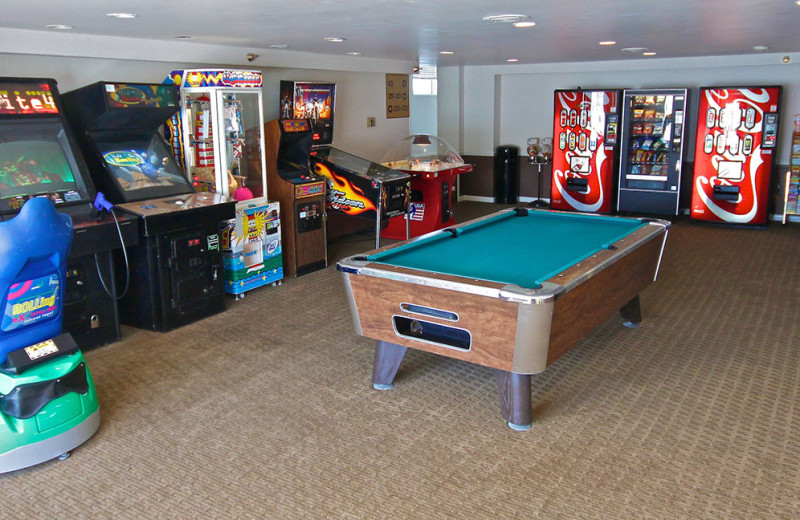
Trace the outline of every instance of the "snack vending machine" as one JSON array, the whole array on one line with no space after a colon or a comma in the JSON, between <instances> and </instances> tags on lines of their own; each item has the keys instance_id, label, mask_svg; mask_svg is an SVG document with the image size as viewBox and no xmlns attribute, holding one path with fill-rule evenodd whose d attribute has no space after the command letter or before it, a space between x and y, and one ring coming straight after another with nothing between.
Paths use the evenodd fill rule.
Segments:
<instances>
[{"instance_id":1,"label":"snack vending machine","mask_svg":"<svg viewBox=\"0 0 800 520\"><path fill-rule=\"evenodd\" d=\"M750 225L765 225L768 217L768 195L777 139L782 86L765 87L725 88L704 87L700 89L700 94L691 207L692 219Z\"/></svg>"},{"instance_id":2,"label":"snack vending machine","mask_svg":"<svg viewBox=\"0 0 800 520\"><path fill-rule=\"evenodd\" d=\"M683 155L683 140L688 96L686 89L654 89L650 90L627 90L623 92L620 158L617 210L623 212L668 215L678 215L680 184Z\"/></svg>"},{"instance_id":3,"label":"snack vending machine","mask_svg":"<svg viewBox=\"0 0 800 520\"><path fill-rule=\"evenodd\" d=\"M555 90L554 145L552 164L551 208L588 212L611 213L613 207L615 172L617 156L620 90Z\"/></svg>"}]
</instances>

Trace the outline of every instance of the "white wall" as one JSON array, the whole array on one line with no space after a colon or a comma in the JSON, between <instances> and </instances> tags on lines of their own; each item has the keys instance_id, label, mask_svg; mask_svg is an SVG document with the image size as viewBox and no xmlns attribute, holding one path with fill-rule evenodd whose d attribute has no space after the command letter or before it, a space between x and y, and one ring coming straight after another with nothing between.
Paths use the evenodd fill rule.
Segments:
<instances>
[{"instance_id":1,"label":"white wall","mask_svg":"<svg viewBox=\"0 0 800 520\"><path fill-rule=\"evenodd\" d=\"M336 83L334 146L374 161L379 161L390 147L409 134L410 122L409 118L389 119L385 118L385 74L410 72L411 64L401 61L363 59L356 57L318 56L304 53L268 50L255 50L262 55L251 64L246 59L247 49L177 42L160 42L109 37L97 37L5 29L0 34L0 76L56 78L61 93L98 81L131 82L162 82L171 70L193 68L222 68L260 70L264 76L263 98L266 121L277 118L279 103L279 81L284 80L322 81ZM367 117L376 117L377 126L367 128Z\"/></svg>"},{"instance_id":2,"label":"white wall","mask_svg":"<svg viewBox=\"0 0 800 520\"><path fill-rule=\"evenodd\" d=\"M782 63L783 55L771 54L710 58L634 60L592 63L574 63L539 65L512 65L477 67L465 67L460 71L464 77L463 85L458 83L459 74L440 68L439 96L446 96L457 90L465 100L464 112L447 115L453 120L447 120L440 114L439 125L452 131L456 120L463 119L461 153L473 155L491 155L498 144L515 144L524 150L528 136L552 136L553 116L553 90L567 88L634 88L685 87L690 89L690 107L687 143L693 143L696 122L697 86L712 86L783 85L783 108L777 160L779 164L788 164L790 149L793 115L800 113L800 54L790 54L790 64ZM687 145L688 159L692 160L693 148Z\"/></svg>"}]
</instances>

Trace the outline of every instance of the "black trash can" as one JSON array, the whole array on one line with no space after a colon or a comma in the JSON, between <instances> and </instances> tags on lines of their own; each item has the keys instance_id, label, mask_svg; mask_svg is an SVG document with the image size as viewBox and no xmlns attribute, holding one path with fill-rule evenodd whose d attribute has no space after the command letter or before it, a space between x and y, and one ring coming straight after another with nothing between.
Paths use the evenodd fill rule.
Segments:
<instances>
[{"instance_id":1,"label":"black trash can","mask_svg":"<svg viewBox=\"0 0 800 520\"><path fill-rule=\"evenodd\" d=\"M494 187L493 194L495 203L512 204L517 203L519 188L519 147L511 145L503 145L496 148L494 159Z\"/></svg>"}]
</instances>

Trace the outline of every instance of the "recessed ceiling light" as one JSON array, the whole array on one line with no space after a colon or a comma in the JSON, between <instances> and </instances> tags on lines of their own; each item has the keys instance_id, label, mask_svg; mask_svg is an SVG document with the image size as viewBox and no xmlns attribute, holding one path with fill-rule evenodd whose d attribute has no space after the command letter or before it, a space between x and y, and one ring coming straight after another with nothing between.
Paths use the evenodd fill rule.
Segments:
<instances>
[{"instance_id":1,"label":"recessed ceiling light","mask_svg":"<svg viewBox=\"0 0 800 520\"><path fill-rule=\"evenodd\" d=\"M655 56L656 54L657 53L652 51L642 52L643 57L644 56Z\"/></svg>"},{"instance_id":2,"label":"recessed ceiling light","mask_svg":"<svg viewBox=\"0 0 800 520\"><path fill-rule=\"evenodd\" d=\"M444 55L453 55L454 53L454 51L448 51L442 50L444 51L440 51L439 54Z\"/></svg>"},{"instance_id":3,"label":"recessed ceiling light","mask_svg":"<svg viewBox=\"0 0 800 520\"><path fill-rule=\"evenodd\" d=\"M288 44L272 44L271 43L270 48L277 49L284 49L288 47Z\"/></svg>"},{"instance_id":4,"label":"recessed ceiling light","mask_svg":"<svg viewBox=\"0 0 800 520\"><path fill-rule=\"evenodd\" d=\"M73 26L69 25L61 24L49 24L51 25L46 25L46 28L50 29L59 30L69 30L73 29Z\"/></svg>"},{"instance_id":5,"label":"recessed ceiling light","mask_svg":"<svg viewBox=\"0 0 800 520\"><path fill-rule=\"evenodd\" d=\"M192 39L192 36L186 35L178 35L173 37L175 39L185 40Z\"/></svg>"},{"instance_id":6,"label":"recessed ceiling light","mask_svg":"<svg viewBox=\"0 0 800 520\"><path fill-rule=\"evenodd\" d=\"M521 22L517 22L513 23L514 26L518 28L526 28L533 27L537 24L536 23L532 21L519 21Z\"/></svg>"},{"instance_id":7,"label":"recessed ceiling light","mask_svg":"<svg viewBox=\"0 0 800 520\"><path fill-rule=\"evenodd\" d=\"M766 51L770 49L770 47L766 45L757 45L753 47L754 52L755 51Z\"/></svg>"},{"instance_id":8,"label":"recessed ceiling light","mask_svg":"<svg viewBox=\"0 0 800 520\"><path fill-rule=\"evenodd\" d=\"M520 61L516 58L510 58L505 61L509 62L516 62Z\"/></svg>"},{"instance_id":9,"label":"recessed ceiling light","mask_svg":"<svg viewBox=\"0 0 800 520\"><path fill-rule=\"evenodd\" d=\"M359 56L363 53L356 51L353 51L345 53L348 55L357 56Z\"/></svg>"},{"instance_id":10,"label":"recessed ceiling light","mask_svg":"<svg viewBox=\"0 0 800 520\"><path fill-rule=\"evenodd\" d=\"M631 53L638 54L648 51L650 49L643 47L627 47L629 48L625 48L621 49L621 52Z\"/></svg>"},{"instance_id":11,"label":"recessed ceiling light","mask_svg":"<svg viewBox=\"0 0 800 520\"><path fill-rule=\"evenodd\" d=\"M598 44L602 46L608 46L615 45L616 43L616 41L608 40L606 41L600 41Z\"/></svg>"},{"instance_id":12,"label":"recessed ceiling light","mask_svg":"<svg viewBox=\"0 0 800 520\"><path fill-rule=\"evenodd\" d=\"M343 42L347 39L339 37L338 37L325 37L324 40L327 41L331 42L335 42L340 43L338 42Z\"/></svg>"},{"instance_id":13,"label":"recessed ceiling light","mask_svg":"<svg viewBox=\"0 0 800 520\"><path fill-rule=\"evenodd\" d=\"M114 13L107 13L106 16L109 17L121 19L131 19L136 18L139 16L137 14L131 13L118 12Z\"/></svg>"},{"instance_id":14,"label":"recessed ceiling light","mask_svg":"<svg viewBox=\"0 0 800 520\"><path fill-rule=\"evenodd\" d=\"M524 22L530 20L530 16L526 15L516 14L502 14L498 15L491 15L483 17L482 20L485 21L499 23L515 23Z\"/></svg>"}]
</instances>

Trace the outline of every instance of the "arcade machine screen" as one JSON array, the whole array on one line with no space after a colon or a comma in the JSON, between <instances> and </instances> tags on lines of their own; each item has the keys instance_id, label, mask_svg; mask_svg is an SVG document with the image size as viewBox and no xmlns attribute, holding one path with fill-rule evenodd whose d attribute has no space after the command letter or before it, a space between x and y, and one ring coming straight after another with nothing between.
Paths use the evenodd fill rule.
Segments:
<instances>
[{"instance_id":1,"label":"arcade machine screen","mask_svg":"<svg viewBox=\"0 0 800 520\"><path fill-rule=\"evenodd\" d=\"M278 156L278 162L277 166L281 173L286 173L301 170L308 170L309 166L309 158L312 147L312 135L308 130L308 122L305 120L285 120L280 122L283 128L281 134Z\"/></svg>"},{"instance_id":2,"label":"arcade machine screen","mask_svg":"<svg viewBox=\"0 0 800 520\"><path fill-rule=\"evenodd\" d=\"M67 206L90 201L92 196L81 175L70 140L66 133L55 98L54 83L50 80L32 80L24 82L15 79L3 80L0 84L0 215L17 213L27 199L38 196L47 196L57 205Z\"/></svg>"},{"instance_id":3,"label":"arcade machine screen","mask_svg":"<svg viewBox=\"0 0 800 520\"><path fill-rule=\"evenodd\" d=\"M333 139L334 108L335 98L335 84L327 83L281 81L280 88L280 120L295 119L305 119L309 121L312 131L313 146L332 144Z\"/></svg>"},{"instance_id":4,"label":"arcade machine screen","mask_svg":"<svg viewBox=\"0 0 800 520\"><path fill-rule=\"evenodd\" d=\"M128 200L141 200L146 198L161 197L186 193L188 181L160 136L147 133L132 135L127 133L122 135L111 133L95 134L93 141L102 156L113 179Z\"/></svg>"},{"instance_id":5,"label":"arcade machine screen","mask_svg":"<svg viewBox=\"0 0 800 520\"><path fill-rule=\"evenodd\" d=\"M15 213L20 210L25 201L33 197L44 196L49 198L57 205L85 202L91 199L79 173L79 169L71 152L68 140L60 123L50 122L10 122L0 126L0 214Z\"/></svg>"}]
</instances>

